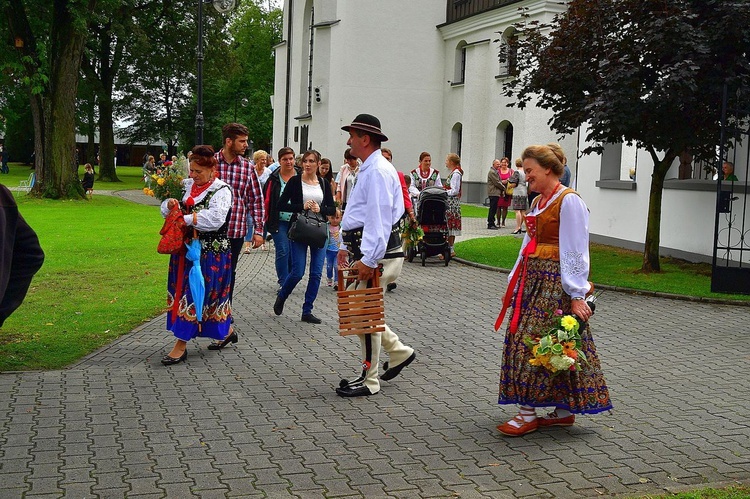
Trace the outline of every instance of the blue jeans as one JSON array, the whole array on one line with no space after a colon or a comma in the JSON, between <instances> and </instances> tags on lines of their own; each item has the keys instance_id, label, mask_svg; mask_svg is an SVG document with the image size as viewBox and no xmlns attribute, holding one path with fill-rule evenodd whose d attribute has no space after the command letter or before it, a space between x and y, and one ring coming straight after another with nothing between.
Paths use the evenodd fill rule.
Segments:
<instances>
[{"instance_id":1,"label":"blue jeans","mask_svg":"<svg viewBox=\"0 0 750 499\"><path fill-rule=\"evenodd\" d=\"M307 287L305 294L305 299L302 310L302 315L312 314L313 305L319 290L326 250L325 248L312 248L305 244L293 241L290 241L290 246L292 257L292 265L291 270L283 284L279 294L281 298L286 299L301 280L305 273L307 254L308 248L310 252L310 269Z\"/></svg>"},{"instance_id":2,"label":"blue jeans","mask_svg":"<svg viewBox=\"0 0 750 499\"><path fill-rule=\"evenodd\" d=\"M277 234L272 234L272 238L274 242L275 252L275 264L277 276L277 283L282 286L290 272L292 258L291 260L290 242L288 238L289 222L285 221L279 221L278 230Z\"/></svg>"},{"instance_id":3,"label":"blue jeans","mask_svg":"<svg viewBox=\"0 0 750 499\"><path fill-rule=\"evenodd\" d=\"M337 258L338 250L330 250L326 249L326 274L328 279L332 279L336 284L338 275L337 272Z\"/></svg>"}]
</instances>

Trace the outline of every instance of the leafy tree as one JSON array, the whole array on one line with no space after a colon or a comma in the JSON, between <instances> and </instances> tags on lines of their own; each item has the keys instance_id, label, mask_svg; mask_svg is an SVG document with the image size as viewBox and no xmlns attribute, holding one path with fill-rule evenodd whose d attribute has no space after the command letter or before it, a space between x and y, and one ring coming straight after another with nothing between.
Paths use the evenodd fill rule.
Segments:
<instances>
[{"instance_id":1,"label":"leafy tree","mask_svg":"<svg viewBox=\"0 0 750 499\"><path fill-rule=\"evenodd\" d=\"M272 133L272 111L269 96L273 94L274 68L273 46L281 41L282 10L265 6L265 0L248 0L242 2L237 10L229 14L218 14L210 8L205 9L209 14L206 18L204 76L204 93L203 112L205 121L204 142L220 147L221 143L221 128L226 123L236 121L247 125L256 148L270 148ZM178 124L180 143L188 146L193 145L196 108L195 97L183 103ZM195 85L190 90L195 92Z\"/></svg>"},{"instance_id":2,"label":"leafy tree","mask_svg":"<svg viewBox=\"0 0 750 499\"><path fill-rule=\"evenodd\" d=\"M197 37L195 19L196 1L178 0L164 5L161 9L137 17L138 29L126 56L126 66L118 75L117 88L120 95L116 107L117 114L130 124L120 133L129 140L149 142L160 140L168 145L169 154L174 154L182 111L191 98L191 90L194 86L195 46Z\"/></svg>"},{"instance_id":3,"label":"leafy tree","mask_svg":"<svg viewBox=\"0 0 750 499\"><path fill-rule=\"evenodd\" d=\"M587 140L596 144L586 148L582 153L601 152L604 143L633 143L649 152L654 164L651 185L642 271L660 271L659 252L663 184L666 174L675 159L687 151L697 159L714 159L720 133L718 124L724 84L734 89L750 86L750 67L747 56L750 51L750 3L713 0L571 0L567 11L557 17L550 26L527 20L518 25L518 75L505 85L505 95L516 97L520 108L532 101L554 113L549 125L558 133L569 134L585 122L589 127Z\"/></svg>"},{"instance_id":4,"label":"leafy tree","mask_svg":"<svg viewBox=\"0 0 750 499\"><path fill-rule=\"evenodd\" d=\"M219 130L223 124L232 121L238 121L247 125L250 133L250 137L255 143L256 148L269 149L271 144L273 115L269 97L273 94L275 65L272 47L281 41L282 19L282 11L278 9L266 10L260 0L242 3L230 25L231 32L235 34L228 57L230 71L226 71L226 66L222 68L224 77L216 82L216 95L222 95L223 106L214 113L210 121L212 129Z\"/></svg>"},{"instance_id":5,"label":"leafy tree","mask_svg":"<svg viewBox=\"0 0 750 499\"><path fill-rule=\"evenodd\" d=\"M18 40L23 47L18 47L19 79L30 91L30 106L34 127L34 145L37 180L34 192L50 198L71 197L84 197L77 174L77 166L73 168L75 148L75 107L80 65L89 21L98 0L57 0L50 2L39 0L6 0L4 10L10 34L7 38L13 43Z\"/></svg>"}]
</instances>

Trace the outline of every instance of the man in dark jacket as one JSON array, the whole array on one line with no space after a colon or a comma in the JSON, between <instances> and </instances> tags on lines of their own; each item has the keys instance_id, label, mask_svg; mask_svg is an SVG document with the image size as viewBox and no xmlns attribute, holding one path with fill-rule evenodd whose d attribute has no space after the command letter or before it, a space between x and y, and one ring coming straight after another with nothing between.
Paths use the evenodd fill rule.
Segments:
<instances>
[{"instance_id":1,"label":"man in dark jacket","mask_svg":"<svg viewBox=\"0 0 750 499\"><path fill-rule=\"evenodd\" d=\"M2 239L0 246L0 328L4 322L23 302L34 274L39 270L44 260L44 254L41 248L36 234L20 215L15 201L10 191L4 186L0 185L0 235Z\"/></svg>"}]
</instances>

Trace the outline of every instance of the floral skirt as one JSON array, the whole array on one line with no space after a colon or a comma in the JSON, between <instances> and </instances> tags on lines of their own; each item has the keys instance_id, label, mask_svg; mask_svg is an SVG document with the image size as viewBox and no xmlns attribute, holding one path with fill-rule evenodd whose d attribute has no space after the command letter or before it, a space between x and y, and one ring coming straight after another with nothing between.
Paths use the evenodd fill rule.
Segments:
<instances>
[{"instance_id":1,"label":"floral skirt","mask_svg":"<svg viewBox=\"0 0 750 499\"><path fill-rule=\"evenodd\" d=\"M231 252L227 251L216 252L205 250L201 254L201 267L204 278L205 290L202 318L200 329L196 317L196 307L189 283L189 271L193 263L185 258L184 253L171 256L169 267L167 303L168 307L167 320L167 327L179 340L188 341L198 336L222 340L228 335L231 317L230 286L232 280L231 259ZM179 280L180 269L182 278L176 306L175 305L175 295ZM182 259L182 270L180 263Z\"/></svg>"},{"instance_id":2,"label":"floral skirt","mask_svg":"<svg viewBox=\"0 0 750 499\"><path fill-rule=\"evenodd\" d=\"M447 219L448 234L451 236L456 236L461 234L462 222L460 200L458 196L448 196L448 208L446 213Z\"/></svg>"},{"instance_id":3,"label":"floral skirt","mask_svg":"<svg viewBox=\"0 0 750 499\"><path fill-rule=\"evenodd\" d=\"M510 209L515 210L528 210L528 198L524 190L521 195L513 195L511 200Z\"/></svg>"},{"instance_id":4,"label":"floral skirt","mask_svg":"<svg viewBox=\"0 0 750 499\"><path fill-rule=\"evenodd\" d=\"M519 404L537 407L560 407L575 413L597 413L610 410L612 406L593 339L588 325L580 331L582 339L582 350L588 360L579 371L565 371L554 374L543 367L529 365L531 352L522 339L528 336L538 336L552 325L551 316L557 308L568 314L571 310L571 299L562 289L559 261L530 258L521 306L520 324L515 334L506 329L499 387L499 404ZM507 314L512 318L512 308Z\"/></svg>"}]
</instances>

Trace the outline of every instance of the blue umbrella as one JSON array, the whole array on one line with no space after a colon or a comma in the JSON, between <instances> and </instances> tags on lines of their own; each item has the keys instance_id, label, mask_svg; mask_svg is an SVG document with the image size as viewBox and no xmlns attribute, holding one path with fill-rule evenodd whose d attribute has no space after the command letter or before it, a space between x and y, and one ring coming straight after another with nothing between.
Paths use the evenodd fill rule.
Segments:
<instances>
[{"instance_id":1,"label":"blue umbrella","mask_svg":"<svg viewBox=\"0 0 750 499\"><path fill-rule=\"evenodd\" d=\"M189 283L196 310L196 318L199 323L199 331L202 318L202 312L205 295L205 283L200 264L201 250L200 240L194 238L186 244L187 249L186 256L193 264L189 272Z\"/></svg>"}]
</instances>

